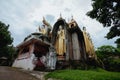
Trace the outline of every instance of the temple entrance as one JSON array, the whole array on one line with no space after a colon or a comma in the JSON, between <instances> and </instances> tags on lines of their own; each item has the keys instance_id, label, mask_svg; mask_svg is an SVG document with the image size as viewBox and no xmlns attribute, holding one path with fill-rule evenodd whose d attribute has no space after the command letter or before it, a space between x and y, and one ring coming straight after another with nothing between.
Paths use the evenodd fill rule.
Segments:
<instances>
[{"instance_id":1,"label":"temple entrance","mask_svg":"<svg viewBox=\"0 0 120 80\"><path fill-rule=\"evenodd\" d=\"M33 52L36 58L33 62L35 64L36 64L35 70L44 70L45 69L47 64L46 61L47 57L46 57L49 51L49 46L41 43L35 43L34 46L34 51Z\"/></svg>"}]
</instances>

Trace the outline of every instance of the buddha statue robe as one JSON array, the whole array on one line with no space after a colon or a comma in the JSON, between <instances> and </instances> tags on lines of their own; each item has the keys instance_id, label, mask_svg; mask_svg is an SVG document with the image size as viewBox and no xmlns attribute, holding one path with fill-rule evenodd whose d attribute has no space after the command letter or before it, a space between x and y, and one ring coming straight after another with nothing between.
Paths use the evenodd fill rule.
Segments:
<instances>
[{"instance_id":1,"label":"buddha statue robe","mask_svg":"<svg viewBox=\"0 0 120 80\"><path fill-rule=\"evenodd\" d=\"M90 58L91 57L95 57L95 53L93 44L92 43L89 36L87 35L89 34L85 32L87 31L83 30L83 34L85 42L86 50L86 51Z\"/></svg>"},{"instance_id":2,"label":"buddha statue robe","mask_svg":"<svg viewBox=\"0 0 120 80\"><path fill-rule=\"evenodd\" d=\"M57 33L56 44L55 45L56 51L58 55L65 55L63 54L67 52L66 51L65 38L65 33L63 29L62 30L62 25L61 27L60 25L59 30Z\"/></svg>"}]
</instances>

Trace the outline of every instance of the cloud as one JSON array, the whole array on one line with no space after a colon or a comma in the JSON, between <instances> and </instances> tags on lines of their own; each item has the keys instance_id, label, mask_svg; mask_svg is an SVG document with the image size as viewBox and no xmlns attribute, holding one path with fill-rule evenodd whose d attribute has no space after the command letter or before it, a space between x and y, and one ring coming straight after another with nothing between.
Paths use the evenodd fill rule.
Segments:
<instances>
[{"instance_id":1,"label":"cloud","mask_svg":"<svg viewBox=\"0 0 120 80\"><path fill-rule=\"evenodd\" d=\"M70 12L71 10L69 8L65 8L64 11Z\"/></svg>"},{"instance_id":2,"label":"cloud","mask_svg":"<svg viewBox=\"0 0 120 80\"><path fill-rule=\"evenodd\" d=\"M46 19L49 23L53 25L55 20L55 16L51 15L49 15L49 14L45 16Z\"/></svg>"},{"instance_id":3,"label":"cloud","mask_svg":"<svg viewBox=\"0 0 120 80\"><path fill-rule=\"evenodd\" d=\"M1 0L0 3L0 21L1 21L7 24L10 24L10 29L12 36L14 39L14 43L12 43L16 46L17 45L24 40L25 37L31 33L35 32L39 25L42 25L42 21L43 17L44 16L49 23L53 26L55 22L56 22L60 15L61 12L62 16L62 17L66 19L67 22L69 18L70 20L71 18L72 14L74 18L77 22L81 29L84 25L87 29L87 30L90 34L92 38L93 42L96 48L104 44L109 44L114 45L115 38L108 41L108 40L104 38L108 29L103 28L102 25L95 20L93 20L87 16L86 17L86 13L92 9L91 4L91 0L76 0L78 1L70 0L48 0L50 1L44 0Z\"/></svg>"}]
</instances>

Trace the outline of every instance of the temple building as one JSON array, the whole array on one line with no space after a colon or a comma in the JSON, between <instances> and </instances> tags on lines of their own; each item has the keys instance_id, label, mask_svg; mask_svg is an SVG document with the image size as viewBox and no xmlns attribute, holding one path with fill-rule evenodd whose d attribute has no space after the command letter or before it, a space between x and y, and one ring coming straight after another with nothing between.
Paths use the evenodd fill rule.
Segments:
<instances>
[{"instance_id":1,"label":"temple building","mask_svg":"<svg viewBox=\"0 0 120 80\"><path fill-rule=\"evenodd\" d=\"M39 32L32 33L28 36L25 38L23 42L16 46L17 50L18 56L14 62L12 66L26 69L31 70L35 69L37 67L41 68L43 67L47 69L53 70L59 68L63 69L61 68L64 66L72 66L72 65L71 61L75 61L74 64L85 63L86 65L86 62L92 59L92 60L96 60L97 58L96 54L95 53L93 44L89 34L86 32L86 28L84 26L82 31L77 23L73 18L68 22L66 22L60 15L60 17L56 22L53 27L43 18L43 24L41 28L39 25Z\"/></svg>"}]
</instances>

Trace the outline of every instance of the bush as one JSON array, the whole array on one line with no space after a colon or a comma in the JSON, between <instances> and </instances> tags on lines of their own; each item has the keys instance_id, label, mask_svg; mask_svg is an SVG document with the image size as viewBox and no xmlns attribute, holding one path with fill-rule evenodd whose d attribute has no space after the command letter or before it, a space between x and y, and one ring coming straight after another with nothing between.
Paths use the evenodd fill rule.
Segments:
<instances>
[{"instance_id":1,"label":"bush","mask_svg":"<svg viewBox=\"0 0 120 80\"><path fill-rule=\"evenodd\" d=\"M111 71L120 71L120 67L119 69L120 63L120 53L119 53L117 48L116 50L116 48L109 45L105 45L107 46L103 46L99 47L96 51L96 55L97 53L98 59L99 57L104 64L105 69Z\"/></svg>"}]
</instances>

